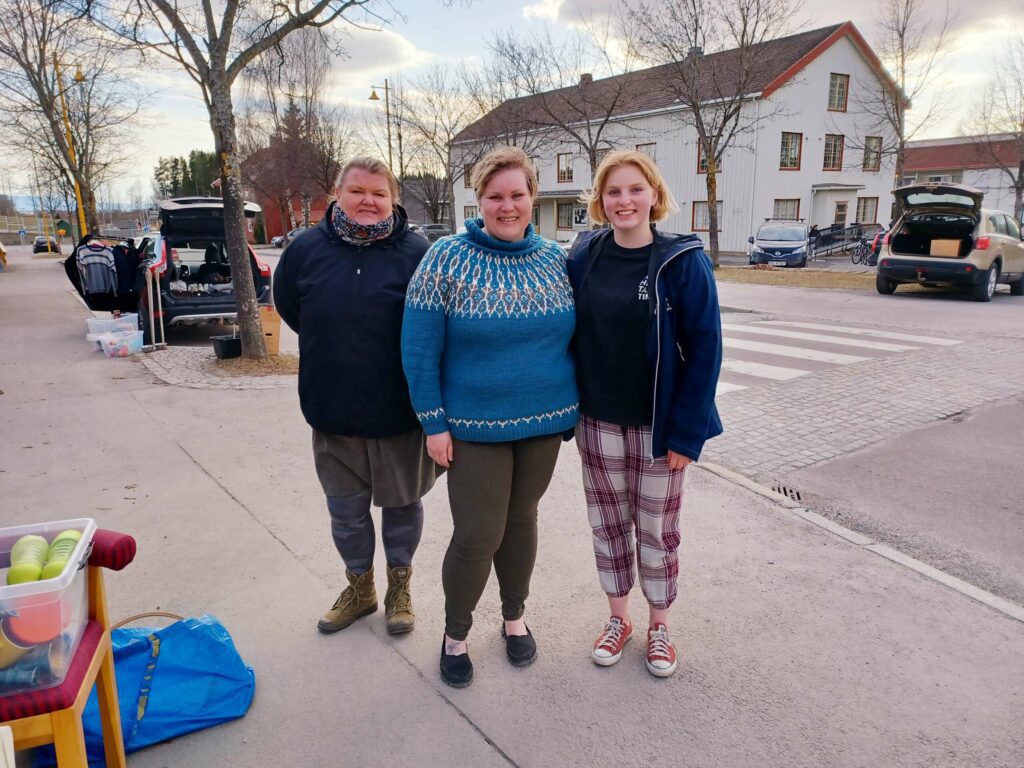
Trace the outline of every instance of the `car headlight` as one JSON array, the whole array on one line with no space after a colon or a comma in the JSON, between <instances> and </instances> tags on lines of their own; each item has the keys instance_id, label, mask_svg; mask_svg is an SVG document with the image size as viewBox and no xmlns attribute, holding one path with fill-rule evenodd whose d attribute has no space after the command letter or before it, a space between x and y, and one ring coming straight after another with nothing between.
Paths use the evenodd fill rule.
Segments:
<instances>
[{"instance_id":1,"label":"car headlight","mask_svg":"<svg viewBox=\"0 0 1024 768\"><path fill-rule=\"evenodd\" d=\"M757 253L762 254L765 252L762 247L761 247L757 245L753 245L752 249L752 253Z\"/></svg>"},{"instance_id":2,"label":"car headlight","mask_svg":"<svg viewBox=\"0 0 1024 768\"><path fill-rule=\"evenodd\" d=\"M801 245L792 251L793 254L800 254L804 253L806 249L806 245Z\"/></svg>"}]
</instances>

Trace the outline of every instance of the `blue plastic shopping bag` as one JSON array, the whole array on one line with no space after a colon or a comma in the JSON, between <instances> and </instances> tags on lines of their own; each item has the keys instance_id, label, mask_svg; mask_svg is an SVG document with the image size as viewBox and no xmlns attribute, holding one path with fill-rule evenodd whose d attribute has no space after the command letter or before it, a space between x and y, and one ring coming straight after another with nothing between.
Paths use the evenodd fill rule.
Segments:
<instances>
[{"instance_id":1,"label":"blue plastic shopping bag","mask_svg":"<svg viewBox=\"0 0 1024 768\"><path fill-rule=\"evenodd\" d=\"M177 621L164 628L121 628L111 631L123 736L127 753L198 730L241 717L248 711L255 689L254 671L241 659L227 630L214 616L206 615ZM90 766L104 766L104 754L96 691L92 691L83 716ZM35 762L37 768L54 765L53 748L38 750Z\"/></svg>"}]
</instances>

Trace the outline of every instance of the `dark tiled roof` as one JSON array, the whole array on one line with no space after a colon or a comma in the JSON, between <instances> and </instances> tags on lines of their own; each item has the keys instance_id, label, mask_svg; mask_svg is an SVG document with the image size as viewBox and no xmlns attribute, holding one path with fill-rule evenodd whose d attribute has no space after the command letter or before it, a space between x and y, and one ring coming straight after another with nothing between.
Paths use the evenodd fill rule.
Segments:
<instances>
[{"instance_id":1,"label":"dark tiled roof","mask_svg":"<svg viewBox=\"0 0 1024 768\"><path fill-rule=\"evenodd\" d=\"M961 141L923 146L908 146L905 153L904 172L932 171L962 169L980 169L997 167L997 161L1009 167L1016 166L1022 159L1015 140L993 140L989 145L982 147L970 141L965 142Z\"/></svg>"},{"instance_id":2,"label":"dark tiled roof","mask_svg":"<svg viewBox=\"0 0 1024 768\"><path fill-rule=\"evenodd\" d=\"M508 100L461 132L457 141L480 139L504 134L507 123L514 123L521 127L539 127L557 125L551 114L566 123L581 121L587 113L592 119L605 116L611 108L613 115L626 115L669 107L678 101L670 84L675 64L667 64L534 95ZM747 93L758 93L775 84L805 57L848 24L833 25L766 42L755 48L753 70ZM740 49L731 49L703 56L701 90L711 95L718 92L727 95L735 92L737 79L740 75Z\"/></svg>"}]
</instances>

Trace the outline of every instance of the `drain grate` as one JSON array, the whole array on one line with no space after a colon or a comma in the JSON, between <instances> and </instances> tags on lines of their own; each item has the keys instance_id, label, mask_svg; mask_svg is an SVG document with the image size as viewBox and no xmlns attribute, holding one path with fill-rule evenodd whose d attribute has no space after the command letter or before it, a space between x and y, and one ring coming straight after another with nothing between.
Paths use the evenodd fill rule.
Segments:
<instances>
[{"instance_id":1,"label":"drain grate","mask_svg":"<svg viewBox=\"0 0 1024 768\"><path fill-rule=\"evenodd\" d=\"M772 487L773 491L794 501L801 502L802 500L802 495L799 490L783 485L780 483L775 483Z\"/></svg>"}]
</instances>

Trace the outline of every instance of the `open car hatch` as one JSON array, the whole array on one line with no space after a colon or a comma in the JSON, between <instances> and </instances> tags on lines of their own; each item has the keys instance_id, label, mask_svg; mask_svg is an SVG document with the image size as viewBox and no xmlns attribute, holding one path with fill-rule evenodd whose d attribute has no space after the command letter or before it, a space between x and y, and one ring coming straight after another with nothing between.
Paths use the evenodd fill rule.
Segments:
<instances>
[{"instance_id":1,"label":"open car hatch","mask_svg":"<svg viewBox=\"0 0 1024 768\"><path fill-rule=\"evenodd\" d=\"M919 209L941 209L973 214L976 222L980 217L984 191L961 184L930 182L905 186L895 189L893 193L900 216Z\"/></svg>"}]
</instances>

